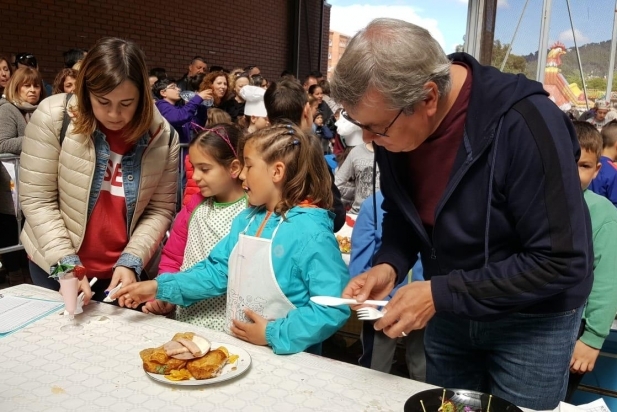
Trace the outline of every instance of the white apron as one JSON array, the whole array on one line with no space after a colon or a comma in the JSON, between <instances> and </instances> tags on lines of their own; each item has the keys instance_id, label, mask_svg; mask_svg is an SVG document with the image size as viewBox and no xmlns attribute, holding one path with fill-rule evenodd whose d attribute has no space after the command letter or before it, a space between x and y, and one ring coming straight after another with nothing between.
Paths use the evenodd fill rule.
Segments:
<instances>
[{"instance_id":1,"label":"white apron","mask_svg":"<svg viewBox=\"0 0 617 412\"><path fill-rule=\"evenodd\" d=\"M231 253L229 261L226 319L226 332L231 333L230 328L233 319L245 322L250 322L243 310L246 307L268 320L273 320L285 317L288 312L296 308L283 293L275 277L272 262L272 242L283 220L282 218L274 231L271 239L266 239L245 235L246 231L255 218L254 216L247 226L239 236L239 240Z\"/></svg>"}]
</instances>

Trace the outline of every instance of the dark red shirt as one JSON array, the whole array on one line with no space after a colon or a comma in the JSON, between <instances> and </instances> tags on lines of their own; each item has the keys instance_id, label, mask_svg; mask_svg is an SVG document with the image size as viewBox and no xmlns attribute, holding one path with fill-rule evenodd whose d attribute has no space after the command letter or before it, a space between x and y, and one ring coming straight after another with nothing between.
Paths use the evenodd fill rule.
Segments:
<instances>
[{"instance_id":1,"label":"dark red shirt","mask_svg":"<svg viewBox=\"0 0 617 412\"><path fill-rule=\"evenodd\" d=\"M435 222L435 214L437 206L443 196L452 171L453 165L458 151L462 143L469 99L471 91L472 79L470 68L462 64L467 70L467 77L457 98L450 110L434 133L416 149L408 153L411 198L418 212L423 224L430 236Z\"/></svg>"},{"instance_id":2,"label":"dark red shirt","mask_svg":"<svg viewBox=\"0 0 617 412\"><path fill-rule=\"evenodd\" d=\"M87 276L105 279L111 278L113 265L115 265L128 242L126 201L124 192L121 161L123 157L135 144L124 142L123 131L109 131L100 124L99 129L103 132L110 147L110 155L99 195L87 223L83 242L78 252L81 262L87 270Z\"/></svg>"}]
</instances>

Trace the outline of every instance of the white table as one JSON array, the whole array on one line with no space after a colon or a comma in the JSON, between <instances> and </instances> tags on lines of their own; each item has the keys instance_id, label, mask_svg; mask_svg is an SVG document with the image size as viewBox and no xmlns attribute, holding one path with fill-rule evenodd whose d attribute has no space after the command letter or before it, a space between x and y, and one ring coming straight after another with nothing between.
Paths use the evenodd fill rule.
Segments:
<instances>
[{"instance_id":1,"label":"white table","mask_svg":"<svg viewBox=\"0 0 617 412\"><path fill-rule=\"evenodd\" d=\"M287 356L274 355L269 348L252 345L225 334L167 319L105 304L92 303L78 319L85 329L76 333L63 333L60 329L68 320L58 313L50 315L0 340L0 411L104 411L250 411L402 411L405 401L413 394L434 386L305 353ZM217 384L195 387L183 387L161 384L150 379L143 371L139 351L145 348L158 346L168 341L176 332L194 331L214 341L225 342L244 348L252 356L252 364L248 372L234 380ZM0 291L5 295L61 300L56 292L29 285L21 285Z\"/></svg>"}]
</instances>

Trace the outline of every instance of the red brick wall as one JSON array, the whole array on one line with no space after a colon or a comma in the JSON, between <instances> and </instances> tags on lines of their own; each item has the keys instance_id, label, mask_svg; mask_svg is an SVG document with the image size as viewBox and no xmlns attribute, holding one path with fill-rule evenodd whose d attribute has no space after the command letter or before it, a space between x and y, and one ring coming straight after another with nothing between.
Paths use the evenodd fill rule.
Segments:
<instances>
[{"instance_id":1,"label":"red brick wall","mask_svg":"<svg viewBox=\"0 0 617 412\"><path fill-rule=\"evenodd\" d=\"M62 52L74 47L88 49L99 37L114 36L136 41L146 53L148 64L152 67L164 67L171 76L180 78L194 55L202 55L210 65L221 65L227 68L241 67L256 63L267 78L276 79L284 69L291 68L290 32L290 0L214 0L186 2L163 0L84 0L62 1L55 0L19 1L0 0L1 31L0 54L28 52L36 56L45 80L51 83L55 75L63 66ZM308 36L313 65L309 69L306 36L301 43L300 74L317 68L317 61L321 0L303 0L309 13L309 27L302 30ZM327 19L324 24L325 60L322 54L322 72L327 70L327 36L329 28L329 8L327 7Z\"/></svg>"},{"instance_id":2,"label":"red brick wall","mask_svg":"<svg viewBox=\"0 0 617 412\"><path fill-rule=\"evenodd\" d=\"M301 12L300 19L301 27L300 50L300 59L299 74L301 81L311 71L319 69L325 75L327 71L328 38L330 15L330 6L323 7L323 33L319 33L322 15L322 1L311 1L303 0L301 6ZM322 53L319 57L319 45L320 39L322 44Z\"/></svg>"}]
</instances>

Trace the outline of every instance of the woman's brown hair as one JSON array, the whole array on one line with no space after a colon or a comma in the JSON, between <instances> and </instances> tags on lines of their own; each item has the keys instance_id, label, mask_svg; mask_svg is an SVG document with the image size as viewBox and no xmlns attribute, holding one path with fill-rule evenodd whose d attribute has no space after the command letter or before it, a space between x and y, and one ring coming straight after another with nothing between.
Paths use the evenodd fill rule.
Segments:
<instances>
[{"instance_id":1,"label":"woman's brown hair","mask_svg":"<svg viewBox=\"0 0 617 412\"><path fill-rule=\"evenodd\" d=\"M41 87L38 103L46 97L45 90L42 77L39 71L33 68L25 67L16 70L9 80L4 91L6 100L12 103L23 103L20 97L20 88L26 84L37 84Z\"/></svg>"},{"instance_id":2,"label":"woman's brown hair","mask_svg":"<svg viewBox=\"0 0 617 412\"><path fill-rule=\"evenodd\" d=\"M334 202L331 188L332 182L320 145L314 143L311 137L296 126L291 124L279 124L258 131L247 136L241 141L239 155L243 156L244 148L250 143L257 151L262 159L270 166L279 160L285 164L285 173L282 183L282 198L274 211L279 214L283 214L292 208L305 201L321 208L329 210Z\"/></svg>"},{"instance_id":3,"label":"woman's brown hair","mask_svg":"<svg viewBox=\"0 0 617 412\"><path fill-rule=\"evenodd\" d=\"M221 99L217 101L217 97L214 97L214 102L217 107L223 102L229 99L232 92L232 90L229 85L229 81L226 73L222 71L215 71L208 74L203 80L199 89L201 91L208 89L212 89L213 84L218 77L224 77L227 83L227 89L225 95Z\"/></svg>"},{"instance_id":4,"label":"woman's brown hair","mask_svg":"<svg viewBox=\"0 0 617 412\"><path fill-rule=\"evenodd\" d=\"M71 68L63 68L57 75L54 81L53 86L53 94L64 93L64 82L67 77L72 77L77 80L78 72Z\"/></svg>"},{"instance_id":5,"label":"woman's brown hair","mask_svg":"<svg viewBox=\"0 0 617 412\"><path fill-rule=\"evenodd\" d=\"M149 84L147 68L144 54L135 42L109 37L100 39L88 53L83 61L77 77L75 92L78 99L77 107L72 108L75 114L74 127L74 133L90 135L94 132L97 126L97 120L94 115L90 98L90 93L99 96L103 96L111 92L122 83L127 80L131 81L137 88L139 93L139 101L134 117L126 127L125 136L127 142L134 142L147 133L154 119L154 105L151 91Z\"/></svg>"}]
</instances>

